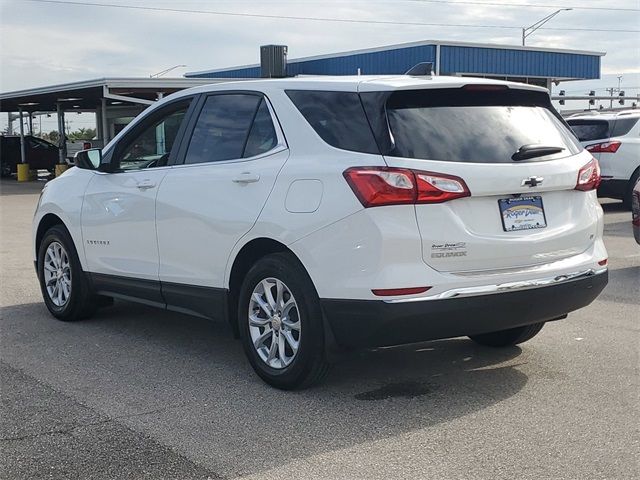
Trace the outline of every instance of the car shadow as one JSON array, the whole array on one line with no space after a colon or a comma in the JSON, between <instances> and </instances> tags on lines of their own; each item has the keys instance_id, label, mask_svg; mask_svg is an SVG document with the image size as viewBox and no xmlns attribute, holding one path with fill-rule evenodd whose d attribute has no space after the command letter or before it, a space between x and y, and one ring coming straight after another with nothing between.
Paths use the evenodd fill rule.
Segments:
<instances>
[{"instance_id":1,"label":"car shadow","mask_svg":"<svg viewBox=\"0 0 640 480\"><path fill-rule=\"evenodd\" d=\"M604 212L607 213L617 213L630 212L630 210L624 206L622 201L611 200L604 202L601 200L600 202Z\"/></svg>"},{"instance_id":2,"label":"car shadow","mask_svg":"<svg viewBox=\"0 0 640 480\"><path fill-rule=\"evenodd\" d=\"M57 389L176 450L225 477L260 472L291 461L440 424L486 409L518 393L527 384L527 377L518 367L519 346L500 350L480 347L463 338L372 350L350 355L336 365L324 383L308 390L289 392L276 390L262 383L249 367L239 342L232 339L229 326L121 301L101 311L90 320L73 323L56 322L39 302L2 308L3 359Z\"/></svg>"},{"instance_id":3,"label":"car shadow","mask_svg":"<svg viewBox=\"0 0 640 480\"><path fill-rule=\"evenodd\" d=\"M631 305L640 305L640 266L627 266L629 267L618 268L609 270L609 283L603 292L599 296L600 300L618 303L623 303Z\"/></svg>"},{"instance_id":4,"label":"car shadow","mask_svg":"<svg viewBox=\"0 0 640 480\"><path fill-rule=\"evenodd\" d=\"M27 195L39 194L44 186L50 179L55 177L47 176L48 177L39 176L37 180L26 182L18 182L16 178L2 178L0 181L0 196Z\"/></svg>"}]
</instances>

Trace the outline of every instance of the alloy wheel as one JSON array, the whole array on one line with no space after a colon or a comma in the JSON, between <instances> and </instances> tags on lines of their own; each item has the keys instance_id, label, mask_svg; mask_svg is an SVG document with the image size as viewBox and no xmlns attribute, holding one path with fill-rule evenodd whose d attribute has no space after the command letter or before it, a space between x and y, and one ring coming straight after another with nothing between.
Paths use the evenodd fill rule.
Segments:
<instances>
[{"instance_id":1,"label":"alloy wheel","mask_svg":"<svg viewBox=\"0 0 640 480\"><path fill-rule=\"evenodd\" d=\"M58 307L63 307L69 301L72 286L71 281L71 269L69 256L61 243L54 241L48 245L44 258L44 264L43 269L45 286L50 300Z\"/></svg>"},{"instance_id":2,"label":"alloy wheel","mask_svg":"<svg viewBox=\"0 0 640 480\"><path fill-rule=\"evenodd\" d=\"M262 280L255 287L250 298L248 313L249 330L252 343L261 360L270 367L281 370L291 364L299 350L301 334L301 325L298 306L292 293L285 283L276 278L270 277Z\"/></svg>"}]
</instances>

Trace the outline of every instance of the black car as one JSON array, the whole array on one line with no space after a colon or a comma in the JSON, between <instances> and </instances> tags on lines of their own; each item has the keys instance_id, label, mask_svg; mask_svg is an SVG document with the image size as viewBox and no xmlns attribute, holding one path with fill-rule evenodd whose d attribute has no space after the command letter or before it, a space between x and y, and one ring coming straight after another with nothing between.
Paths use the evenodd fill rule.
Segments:
<instances>
[{"instance_id":1,"label":"black car","mask_svg":"<svg viewBox=\"0 0 640 480\"><path fill-rule=\"evenodd\" d=\"M55 145L51 143L34 136L28 135L24 137L25 141L25 150L26 160L31 169L37 170L41 169L45 169L53 173L59 160L59 148ZM20 137L16 135L5 135L0 137L0 172L3 178L17 172L17 164L21 162L21 150Z\"/></svg>"}]
</instances>

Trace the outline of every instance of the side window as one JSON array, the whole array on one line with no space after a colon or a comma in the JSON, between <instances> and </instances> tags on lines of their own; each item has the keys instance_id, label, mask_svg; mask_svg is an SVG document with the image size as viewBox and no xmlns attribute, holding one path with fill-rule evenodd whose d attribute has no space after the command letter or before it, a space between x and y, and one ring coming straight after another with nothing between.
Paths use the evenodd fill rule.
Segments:
<instances>
[{"instance_id":1,"label":"side window","mask_svg":"<svg viewBox=\"0 0 640 480\"><path fill-rule=\"evenodd\" d=\"M267 152L276 146L278 141L276 132L272 120L270 112L265 100L262 98L247 140L243 156L245 158L262 154Z\"/></svg>"},{"instance_id":2,"label":"side window","mask_svg":"<svg viewBox=\"0 0 640 480\"><path fill-rule=\"evenodd\" d=\"M220 161L243 158L243 155L254 119L262 102L262 97L258 95L244 94L217 94L208 97L201 111L191 138L185 159L185 164L191 164ZM259 148L260 139L257 130L253 143Z\"/></svg>"},{"instance_id":3,"label":"side window","mask_svg":"<svg viewBox=\"0 0 640 480\"><path fill-rule=\"evenodd\" d=\"M153 115L154 120L126 145L119 155L119 170L137 170L162 166L166 166L191 100L184 102L179 102L171 106L159 116Z\"/></svg>"},{"instance_id":4,"label":"side window","mask_svg":"<svg viewBox=\"0 0 640 480\"><path fill-rule=\"evenodd\" d=\"M298 90L285 92L310 125L323 140L330 145L337 148L358 152L378 154L379 150L365 114L359 95L355 92L313 91Z\"/></svg>"}]
</instances>

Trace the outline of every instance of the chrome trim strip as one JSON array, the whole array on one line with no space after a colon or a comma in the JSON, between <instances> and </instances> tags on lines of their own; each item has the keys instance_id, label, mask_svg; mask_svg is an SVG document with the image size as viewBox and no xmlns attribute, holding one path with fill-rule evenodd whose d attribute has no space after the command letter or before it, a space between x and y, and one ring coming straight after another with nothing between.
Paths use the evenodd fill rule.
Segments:
<instances>
[{"instance_id":1,"label":"chrome trim strip","mask_svg":"<svg viewBox=\"0 0 640 480\"><path fill-rule=\"evenodd\" d=\"M502 292L523 290L541 287L601 274L607 271L606 267L599 269L590 269L558 275L551 277L545 277L537 279L506 283L459 288L448 290L435 295L420 297L384 300L385 303L404 303L445 299L477 296L482 295L502 293Z\"/></svg>"}]
</instances>

